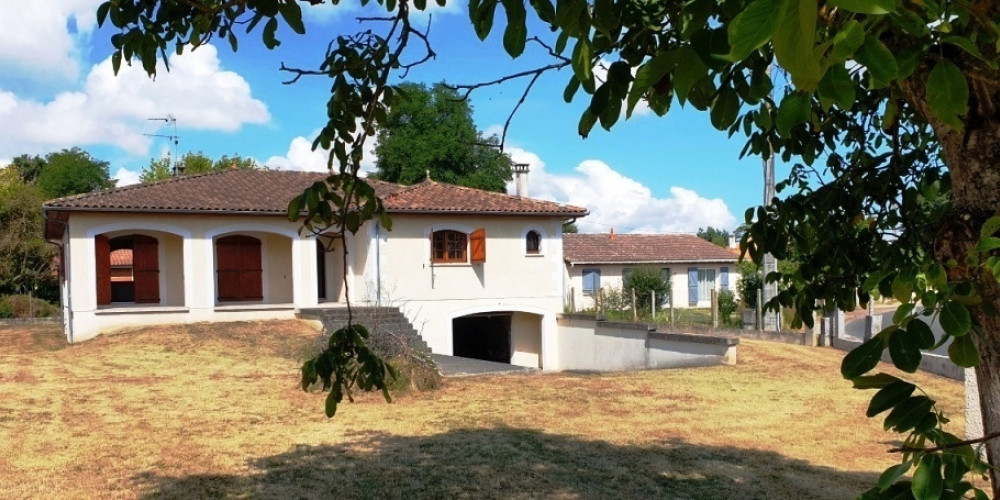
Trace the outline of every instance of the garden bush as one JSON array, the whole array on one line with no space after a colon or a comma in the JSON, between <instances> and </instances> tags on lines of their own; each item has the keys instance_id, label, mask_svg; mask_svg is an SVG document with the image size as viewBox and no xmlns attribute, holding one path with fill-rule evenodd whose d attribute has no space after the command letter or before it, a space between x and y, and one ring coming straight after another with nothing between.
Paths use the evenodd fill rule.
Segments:
<instances>
[{"instance_id":1,"label":"garden bush","mask_svg":"<svg viewBox=\"0 0 1000 500\"><path fill-rule=\"evenodd\" d=\"M39 318L56 316L60 309L55 305L39 298L26 295L7 295L5 296L0 296L0 318L28 318L32 317Z\"/></svg>"}]
</instances>

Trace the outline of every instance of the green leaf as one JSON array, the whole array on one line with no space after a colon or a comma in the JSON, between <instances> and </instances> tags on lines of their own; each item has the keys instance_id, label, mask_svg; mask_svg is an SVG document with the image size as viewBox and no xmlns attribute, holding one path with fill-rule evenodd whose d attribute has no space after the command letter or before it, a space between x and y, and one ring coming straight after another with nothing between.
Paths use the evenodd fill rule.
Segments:
<instances>
[{"instance_id":1,"label":"green leaf","mask_svg":"<svg viewBox=\"0 0 1000 500\"><path fill-rule=\"evenodd\" d=\"M580 82L575 76L570 78L570 80L565 89L563 93L563 98L566 103L572 102L573 97L579 88L580 86Z\"/></svg>"},{"instance_id":2,"label":"green leaf","mask_svg":"<svg viewBox=\"0 0 1000 500\"><path fill-rule=\"evenodd\" d=\"M787 95L780 103L776 119L776 128L779 134L783 137L788 137L792 128L803 123L809 122L811 118L811 105L809 95L798 93Z\"/></svg>"},{"instance_id":3,"label":"green leaf","mask_svg":"<svg viewBox=\"0 0 1000 500\"><path fill-rule=\"evenodd\" d=\"M527 39L526 16L526 12L523 1L519 0L502 0L506 11L508 22L503 38L503 45L508 54L515 58L519 56L523 53Z\"/></svg>"},{"instance_id":4,"label":"green leaf","mask_svg":"<svg viewBox=\"0 0 1000 500\"><path fill-rule=\"evenodd\" d=\"M988 64L995 68L996 67L996 63L984 57L977 46L967 38L953 35L944 37L941 39L941 43L947 43L961 48L967 53Z\"/></svg>"},{"instance_id":5,"label":"green leaf","mask_svg":"<svg viewBox=\"0 0 1000 500\"><path fill-rule=\"evenodd\" d=\"M929 266L925 274L928 284L934 288L939 289L944 289L947 285L947 275L943 266L939 263L935 262Z\"/></svg>"},{"instance_id":6,"label":"green leaf","mask_svg":"<svg viewBox=\"0 0 1000 500\"><path fill-rule=\"evenodd\" d=\"M877 373L879 374L868 376L862 376L852 379L854 389L862 389L883 388L896 382L902 382L900 378L884 373Z\"/></svg>"},{"instance_id":7,"label":"green leaf","mask_svg":"<svg viewBox=\"0 0 1000 500\"><path fill-rule=\"evenodd\" d=\"M873 79L884 84L888 83L896 78L898 70L896 61L891 51L877 38L872 35L866 35L865 41L855 53L855 60L864 66Z\"/></svg>"},{"instance_id":8,"label":"green leaf","mask_svg":"<svg viewBox=\"0 0 1000 500\"><path fill-rule=\"evenodd\" d=\"M942 58L931 71L927 81L926 98L929 109L940 121L957 131L962 131L964 124L961 119L968 111L969 89L967 80L961 70L954 64Z\"/></svg>"},{"instance_id":9,"label":"green leaf","mask_svg":"<svg viewBox=\"0 0 1000 500\"><path fill-rule=\"evenodd\" d=\"M905 303L911 301L913 292L912 284L913 283L901 275L897 275L893 280L892 285L892 295L897 300Z\"/></svg>"},{"instance_id":10,"label":"green leaf","mask_svg":"<svg viewBox=\"0 0 1000 500\"><path fill-rule=\"evenodd\" d=\"M818 10L817 0L790 0L778 28L772 35L772 40L775 56L780 66L789 73L796 88L805 91L814 90L822 76L819 59L814 53Z\"/></svg>"},{"instance_id":11,"label":"green leaf","mask_svg":"<svg viewBox=\"0 0 1000 500\"><path fill-rule=\"evenodd\" d=\"M953 300L944 304L940 316L940 323L945 332L950 335L956 337L960 337L965 335L971 330L971 317L967 308L960 303Z\"/></svg>"},{"instance_id":12,"label":"green leaf","mask_svg":"<svg viewBox=\"0 0 1000 500\"><path fill-rule=\"evenodd\" d=\"M595 91L594 87L593 64L591 54L591 48L587 39L580 39L574 49L572 60L572 67L577 78L589 94Z\"/></svg>"},{"instance_id":13,"label":"green leaf","mask_svg":"<svg viewBox=\"0 0 1000 500\"><path fill-rule=\"evenodd\" d=\"M97 17L97 21L98 27L102 27L106 19L110 9L111 5L111 1L106 1L101 4L98 8L96 13Z\"/></svg>"},{"instance_id":14,"label":"green leaf","mask_svg":"<svg viewBox=\"0 0 1000 500\"><path fill-rule=\"evenodd\" d=\"M290 222L294 222L299 220L302 207L303 199L301 195L297 196L290 201L287 210L287 216Z\"/></svg>"},{"instance_id":15,"label":"green leaf","mask_svg":"<svg viewBox=\"0 0 1000 500\"><path fill-rule=\"evenodd\" d=\"M276 38L276 31L278 27L277 19L271 17L265 25L262 36L263 44L269 49L273 49L281 43Z\"/></svg>"},{"instance_id":16,"label":"green leaf","mask_svg":"<svg viewBox=\"0 0 1000 500\"><path fill-rule=\"evenodd\" d=\"M943 492L943 482L941 474L941 459L939 455L933 454L922 456L920 463L914 472L911 490L914 496L918 500L936 500L940 499Z\"/></svg>"},{"instance_id":17,"label":"green leaf","mask_svg":"<svg viewBox=\"0 0 1000 500\"><path fill-rule=\"evenodd\" d=\"M864 43L866 35L864 27L857 20L851 20L846 23L843 28L834 35L831 56L835 61L843 61L854 55L857 50Z\"/></svg>"},{"instance_id":18,"label":"green leaf","mask_svg":"<svg viewBox=\"0 0 1000 500\"><path fill-rule=\"evenodd\" d=\"M496 8L498 3L497 0L483 0L480 2L470 2L469 7L469 15L475 30L477 36L481 40L485 40L492 29Z\"/></svg>"},{"instance_id":19,"label":"green leaf","mask_svg":"<svg viewBox=\"0 0 1000 500\"><path fill-rule=\"evenodd\" d=\"M875 367L880 360L884 347L883 336L876 336L856 348L847 354L842 362L841 369L842 376L847 379L854 379L861 376Z\"/></svg>"},{"instance_id":20,"label":"green leaf","mask_svg":"<svg viewBox=\"0 0 1000 500\"><path fill-rule=\"evenodd\" d=\"M710 114L711 121L714 127L719 130L726 130L734 123L738 116L741 107L741 103L736 91L729 87L723 87L720 91L712 106Z\"/></svg>"},{"instance_id":21,"label":"green leaf","mask_svg":"<svg viewBox=\"0 0 1000 500\"><path fill-rule=\"evenodd\" d=\"M665 51L659 53L638 68L633 82L627 98L626 116L630 117L637 103L650 88L657 84L675 67L677 62L675 51Z\"/></svg>"},{"instance_id":22,"label":"green leaf","mask_svg":"<svg viewBox=\"0 0 1000 500\"><path fill-rule=\"evenodd\" d=\"M673 75L674 88L679 101L684 104L691 89L698 81L707 76L708 72L708 68L701 60L691 46L685 45L677 50L676 57L677 65Z\"/></svg>"},{"instance_id":23,"label":"green leaf","mask_svg":"<svg viewBox=\"0 0 1000 500\"><path fill-rule=\"evenodd\" d=\"M898 330L890 336L889 345L889 352L895 366L901 370L910 373L915 372L919 367L922 356L921 352L914 339L907 336L905 330Z\"/></svg>"},{"instance_id":24,"label":"green leaf","mask_svg":"<svg viewBox=\"0 0 1000 500\"><path fill-rule=\"evenodd\" d=\"M849 110L853 107L856 97L856 92L854 83L848 71L844 65L840 64L835 64L829 68L824 76L819 82L818 89L820 95L835 102L842 110Z\"/></svg>"},{"instance_id":25,"label":"green leaf","mask_svg":"<svg viewBox=\"0 0 1000 500\"><path fill-rule=\"evenodd\" d=\"M838 7L848 11L862 14L875 15L882 15L897 11L897 6L895 0L827 0L828 6Z\"/></svg>"},{"instance_id":26,"label":"green leaf","mask_svg":"<svg viewBox=\"0 0 1000 500\"><path fill-rule=\"evenodd\" d=\"M979 241L975 249L978 252L988 252L995 249L1000 248L1000 238L990 236L984 238Z\"/></svg>"},{"instance_id":27,"label":"green leaf","mask_svg":"<svg viewBox=\"0 0 1000 500\"><path fill-rule=\"evenodd\" d=\"M764 45L771 37L777 29L787 6L788 0L756 0L748 5L746 9L734 18L728 28L731 51L728 58L733 61L739 61L747 58L751 52Z\"/></svg>"},{"instance_id":28,"label":"green leaf","mask_svg":"<svg viewBox=\"0 0 1000 500\"><path fill-rule=\"evenodd\" d=\"M867 417L871 418L907 400L915 390L916 386L898 379L877 392L872 398L866 413Z\"/></svg>"},{"instance_id":29,"label":"green leaf","mask_svg":"<svg viewBox=\"0 0 1000 500\"><path fill-rule=\"evenodd\" d=\"M923 420L926 415L930 414L934 401L925 396L914 396L897 405L884 420L884 428L888 430L891 428L897 432L905 432L913 428Z\"/></svg>"},{"instance_id":30,"label":"green leaf","mask_svg":"<svg viewBox=\"0 0 1000 500\"><path fill-rule=\"evenodd\" d=\"M911 302L907 302L899 306L895 312L892 320L894 324L901 324L913 311L916 305L915 303Z\"/></svg>"},{"instance_id":31,"label":"green leaf","mask_svg":"<svg viewBox=\"0 0 1000 500\"><path fill-rule=\"evenodd\" d=\"M302 19L302 11L296 0L285 1L278 3L278 10L284 20L293 31L299 34L305 34L305 28Z\"/></svg>"},{"instance_id":32,"label":"green leaf","mask_svg":"<svg viewBox=\"0 0 1000 500\"><path fill-rule=\"evenodd\" d=\"M911 462L903 462L905 463L898 464L888 468L881 474L878 480L878 488L884 491L887 489L909 470L911 466Z\"/></svg>"},{"instance_id":33,"label":"green leaf","mask_svg":"<svg viewBox=\"0 0 1000 500\"><path fill-rule=\"evenodd\" d=\"M986 220L980 231L980 238L982 239L994 235L1000 228L1000 215L995 215Z\"/></svg>"},{"instance_id":34,"label":"green leaf","mask_svg":"<svg viewBox=\"0 0 1000 500\"><path fill-rule=\"evenodd\" d=\"M970 336L967 335L953 338L951 343L948 348L948 353L949 357L955 364L964 368L974 367L980 365L980 358L973 340Z\"/></svg>"},{"instance_id":35,"label":"green leaf","mask_svg":"<svg viewBox=\"0 0 1000 500\"><path fill-rule=\"evenodd\" d=\"M578 125L578 132L582 137L586 138L598 120L598 115L594 114L589 107L583 112Z\"/></svg>"},{"instance_id":36,"label":"green leaf","mask_svg":"<svg viewBox=\"0 0 1000 500\"><path fill-rule=\"evenodd\" d=\"M912 335L917 346L921 349L931 349L936 342L935 337L930 327L922 320L918 318L914 318L907 325L906 331Z\"/></svg>"},{"instance_id":37,"label":"green leaf","mask_svg":"<svg viewBox=\"0 0 1000 500\"><path fill-rule=\"evenodd\" d=\"M325 403L325 413L328 418L334 417L337 410L337 407L340 401L340 394L338 390L334 389L328 394Z\"/></svg>"}]
</instances>

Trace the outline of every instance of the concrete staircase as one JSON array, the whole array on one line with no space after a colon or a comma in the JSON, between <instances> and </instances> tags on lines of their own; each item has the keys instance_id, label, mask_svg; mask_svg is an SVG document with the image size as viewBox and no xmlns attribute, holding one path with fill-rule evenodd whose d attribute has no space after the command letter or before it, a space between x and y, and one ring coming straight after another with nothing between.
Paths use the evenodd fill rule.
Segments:
<instances>
[{"instance_id":1,"label":"concrete staircase","mask_svg":"<svg viewBox=\"0 0 1000 500\"><path fill-rule=\"evenodd\" d=\"M353 311L353 323L364 326L372 334L369 343L389 351L385 354L391 354L403 345L419 354L430 355L431 351L429 347L410 322L398 307L392 307L354 306ZM317 308L301 309L298 314L299 318L320 320L327 331L332 332L347 325L348 317L347 308Z\"/></svg>"}]
</instances>

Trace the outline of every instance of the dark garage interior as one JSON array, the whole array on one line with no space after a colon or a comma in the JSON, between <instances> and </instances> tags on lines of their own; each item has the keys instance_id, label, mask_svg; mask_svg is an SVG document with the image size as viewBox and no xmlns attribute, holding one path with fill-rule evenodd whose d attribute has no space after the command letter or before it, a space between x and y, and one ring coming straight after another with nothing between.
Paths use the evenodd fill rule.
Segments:
<instances>
[{"instance_id":1,"label":"dark garage interior","mask_svg":"<svg viewBox=\"0 0 1000 500\"><path fill-rule=\"evenodd\" d=\"M511 363L511 313L493 313L467 316L453 319L453 355L457 356L504 363Z\"/></svg>"}]
</instances>

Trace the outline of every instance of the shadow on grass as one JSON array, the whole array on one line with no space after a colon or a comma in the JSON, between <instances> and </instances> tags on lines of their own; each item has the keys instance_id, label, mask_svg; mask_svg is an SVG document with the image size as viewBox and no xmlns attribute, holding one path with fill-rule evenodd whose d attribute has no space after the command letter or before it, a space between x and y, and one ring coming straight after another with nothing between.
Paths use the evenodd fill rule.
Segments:
<instances>
[{"instance_id":1,"label":"shadow on grass","mask_svg":"<svg viewBox=\"0 0 1000 500\"><path fill-rule=\"evenodd\" d=\"M136 487L148 498L561 498L665 498L688 499L852 498L877 482L876 473L845 472L818 466L768 451L696 445L676 440L649 445L623 446L530 430L502 427L490 429L463 429L426 437L403 437L384 434L362 435L343 445L299 446L290 452L251 460L247 475L200 475L169 477L146 473L134 478Z\"/></svg>"}]
</instances>

